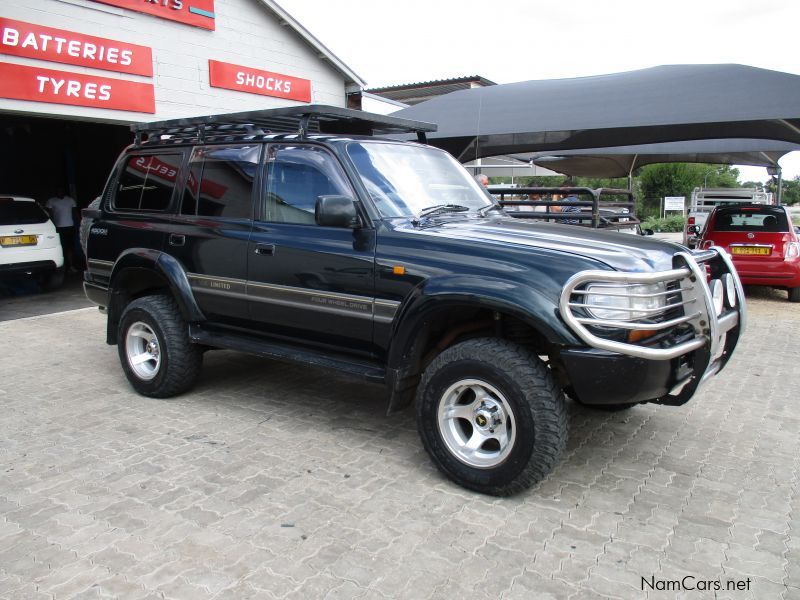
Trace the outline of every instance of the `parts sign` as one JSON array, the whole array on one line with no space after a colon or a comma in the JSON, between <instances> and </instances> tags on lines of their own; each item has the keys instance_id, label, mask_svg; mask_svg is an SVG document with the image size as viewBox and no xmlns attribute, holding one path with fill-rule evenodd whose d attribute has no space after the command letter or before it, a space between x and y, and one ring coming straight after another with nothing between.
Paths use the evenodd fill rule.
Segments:
<instances>
[{"instance_id":1,"label":"parts sign","mask_svg":"<svg viewBox=\"0 0 800 600\"><path fill-rule=\"evenodd\" d=\"M115 6L190 25L210 30L215 30L214 0L93 0L93 1Z\"/></svg>"}]
</instances>

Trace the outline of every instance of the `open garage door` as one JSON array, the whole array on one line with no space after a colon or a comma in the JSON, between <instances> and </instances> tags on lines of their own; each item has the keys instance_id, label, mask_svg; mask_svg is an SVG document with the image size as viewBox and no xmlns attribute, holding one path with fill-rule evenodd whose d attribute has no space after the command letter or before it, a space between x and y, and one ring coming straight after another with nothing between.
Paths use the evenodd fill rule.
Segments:
<instances>
[{"instance_id":1,"label":"open garage door","mask_svg":"<svg viewBox=\"0 0 800 600\"><path fill-rule=\"evenodd\" d=\"M23 115L0 114L0 193L31 197L43 204L54 194L57 188L62 188L75 199L79 207L85 207L101 192L111 168L122 149L133 140L128 126Z\"/></svg>"},{"instance_id":2,"label":"open garage door","mask_svg":"<svg viewBox=\"0 0 800 600\"><path fill-rule=\"evenodd\" d=\"M33 198L43 206L60 188L74 198L79 208L85 207L101 193L112 167L121 150L132 141L132 135L127 125L111 124L5 113L0 113L0 196L21 196ZM46 294L41 293L47 287L34 271L0 269L0 321L84 307L88 304L81 287L82 274L67 271L62 285ZM85 263L78 245L73 243L73 264L79 268ZM8 267L4 260L2 267Z\"/></svg>"}]
</instances>

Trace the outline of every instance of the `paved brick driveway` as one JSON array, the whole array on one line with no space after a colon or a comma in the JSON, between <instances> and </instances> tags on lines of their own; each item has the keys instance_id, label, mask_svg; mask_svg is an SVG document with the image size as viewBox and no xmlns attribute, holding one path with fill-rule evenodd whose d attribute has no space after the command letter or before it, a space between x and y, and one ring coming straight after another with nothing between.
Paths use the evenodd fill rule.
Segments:
<instances>
[{"instance_id":1,"label":"paved brick driveway","mask_svg":"<svg viewBox=\"0 0 800 600\"><path fill-rule=\"evenodd\" d=\"M421 450L410 412L386 418L381 388L227 352L208 353L204 376L195 392L167 402L134 396L124 379L114 349L103 344L104 318L92 309L0 324L0 597L33 600L40 598L336 598L673 598L677 592L642 590L642 577L663 588L674 579L750 581L749 591L719 592L716 598L800 598L800 370L800 306L787 304L784 296L765 294L751 301L751 327L734 361L690 405L680 408L644 406L614 416L570 405L570 443L565 460L541 486L513 499L495 499L466 492L440 477ZM711 598L712 592L689 591L682 598Z\"/></svg>"}]
</instances>

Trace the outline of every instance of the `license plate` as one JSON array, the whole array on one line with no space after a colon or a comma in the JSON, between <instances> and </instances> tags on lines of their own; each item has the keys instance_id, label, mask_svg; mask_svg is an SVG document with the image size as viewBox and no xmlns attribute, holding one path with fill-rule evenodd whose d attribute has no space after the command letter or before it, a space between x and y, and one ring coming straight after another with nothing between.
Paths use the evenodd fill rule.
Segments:
<instances>
[{"instance_id":1,"label":"license plate","mask_svg":"<svg viewBox=\"0 0 800 600\"><path fill-rule=\"evenodd\" d=\"M22 246L37 245L37 235L22 235L20 236L6 236L0 237L0 246L6 247L11 246Z\"/></svg>"},{"instance_id":2,"label":"license plate","mask_svg":"<svg viewBox=\"0 0 800 600\"><path fill-rule=\"evenodd\" d=\"M771 255L772 251L771 247L740 246L739 246L731 246L731 254L740 255L762 255L767 256Z\"/></svg>"}]
</instances>

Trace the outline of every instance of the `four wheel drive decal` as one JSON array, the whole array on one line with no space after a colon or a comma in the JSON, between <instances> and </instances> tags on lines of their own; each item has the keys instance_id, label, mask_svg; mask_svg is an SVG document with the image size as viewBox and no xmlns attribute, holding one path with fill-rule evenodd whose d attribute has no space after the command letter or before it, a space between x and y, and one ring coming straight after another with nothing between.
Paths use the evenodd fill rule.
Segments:
<instances>
[{"instance_id":1,"label":"four wheel drive decal","mask_svg":"<svg viewBox=\"0 0 800 600\"><path fill-rule=\"evenodd\" d=\"M399 302L362 296L329 292L296 287L250 282L240 279L217 277L211 277L189 272L188 278L194 292L212 294L251 300L261 302L333 313L351 317L372 318L379 322L392 322L400 304Z\"/></svg>"}]
</instances>

